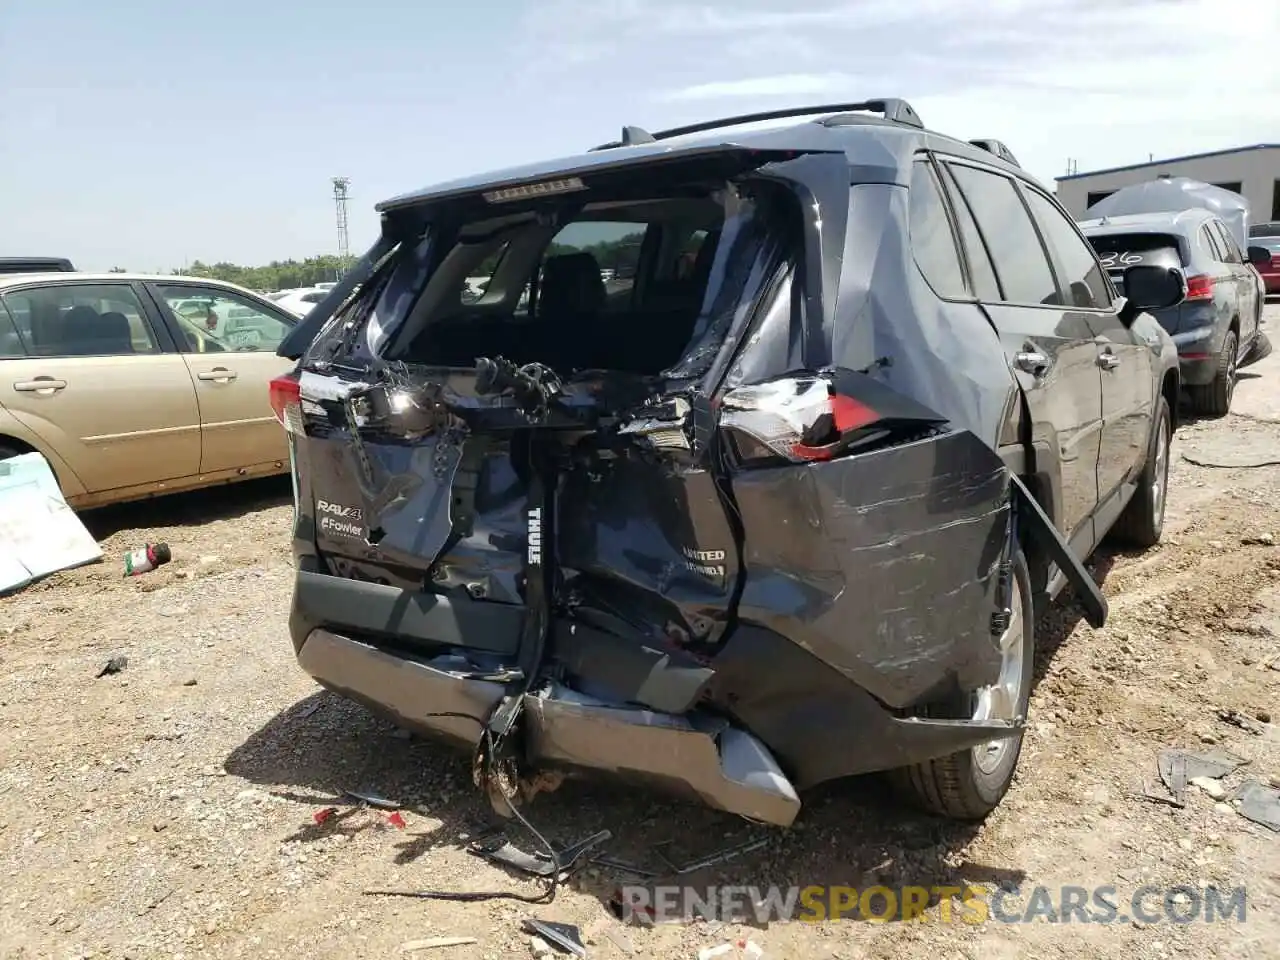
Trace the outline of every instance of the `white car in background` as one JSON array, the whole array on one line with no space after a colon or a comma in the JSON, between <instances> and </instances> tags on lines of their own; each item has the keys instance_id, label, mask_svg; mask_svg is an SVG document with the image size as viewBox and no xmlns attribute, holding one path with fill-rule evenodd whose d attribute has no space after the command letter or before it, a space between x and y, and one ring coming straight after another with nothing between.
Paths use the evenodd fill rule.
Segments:
<instances>
[{"instance_id":1,"label":"white car in background","mask_svg":"<svg viewBox=\"0 0 1280 960\"><path fill-rule=\"evenodd\" d=\"M328 296L330 290L317 287L312 287L287 291L275 299L275 303L299 317L304 317L320 302Z\"/></svg>"}]
</instances>

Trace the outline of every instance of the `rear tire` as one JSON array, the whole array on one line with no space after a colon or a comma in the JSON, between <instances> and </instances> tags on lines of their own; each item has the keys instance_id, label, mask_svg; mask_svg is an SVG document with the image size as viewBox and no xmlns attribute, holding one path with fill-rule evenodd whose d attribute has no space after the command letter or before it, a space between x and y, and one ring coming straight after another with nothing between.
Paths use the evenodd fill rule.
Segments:
<instances>
[{"instance_id":1,"label":"rear tire","mask_svg":"<svg viewBox=\"0 0 1280 960\"><path fill-rule=\"evenodd\" d=\"M976 821L985 818L1001 801L1011 785L1024 738L1021 732L1015 736L894 771L890 774L896 788L910 800L927 811L960 821ZM1019 548L1014 554L1012 563L1015 591L1010 631L1019 631L1020 659L1008 679L1017 679L1017 690L1012 700L1013 715L1026 717L1034 670L1035 624L1030 577L1026 560ZM975 712L975 703L981 702L980 691L963 694L929 715L941 717L972 717Z\"/></svg>"},{"instance_id":2,"label":"rear tire","mask_svg":"<svg viewBox=\"0 0 1280 960\"><path fill-rule=\"evenodd\" d=\"M0 443L0 461L6 460L20 455L24 452L14 447Z\"/></svg>"},{"instance_id":3,"label":"rear tire","mask_svg":"<svg viewBox=\"0 0 1280 960\"><path fill-rule=\"evenodd\" d=\"M1236 380L1238 344L1238 335L1233 331L1228 331L1218 360L1216 375L1209 384L1202 386L1193 386L1188 388L1193 410L1199 414L1212 417L1223 417L1229 412Z\"/></svg>"},{"instance_id":4,"label":"rear tire","mask_svg":"<svg viewBox=\"0 0 1280 960\"><path fill-rule=\"evenodd\" d=\"M1162 535L1167 495L1170 444L1172 431L1170 410L1166 401L1162 396L1157 405L1146 463L1138 479L1138 488L1113 528L1115 537L1131 546L1145 549L1157 545Z\"/></svg>"}]
</instances>

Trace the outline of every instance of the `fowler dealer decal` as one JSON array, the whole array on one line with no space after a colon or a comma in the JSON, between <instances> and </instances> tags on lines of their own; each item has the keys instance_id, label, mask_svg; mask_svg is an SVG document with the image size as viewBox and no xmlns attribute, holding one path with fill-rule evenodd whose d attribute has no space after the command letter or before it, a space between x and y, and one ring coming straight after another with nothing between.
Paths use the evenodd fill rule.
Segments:
<instances>
[{"instance_id":1,"label":"fowler dealer decal","mask_svg":"<svg viewBox=\"0 0 1280 960\"><path fill-rule=\"evenodd\" d=\"M322 515L319 525L321 531L339 536L362 538L366 535L362 524L363 514L360 508L345 506L320 499L316 501L317 511Z\"/></svg>"},{"instance_id":2,"label":"fowler dealer decal","mask_svg":"<svg viewBox=\"0 0 1280 960\"><path fill-rule=\"evenodd\" d=\"M532 508L527 513L527 561L529 566L540 566L542 561L542 513L541 508Z\"/></svg>"}]
</instances>

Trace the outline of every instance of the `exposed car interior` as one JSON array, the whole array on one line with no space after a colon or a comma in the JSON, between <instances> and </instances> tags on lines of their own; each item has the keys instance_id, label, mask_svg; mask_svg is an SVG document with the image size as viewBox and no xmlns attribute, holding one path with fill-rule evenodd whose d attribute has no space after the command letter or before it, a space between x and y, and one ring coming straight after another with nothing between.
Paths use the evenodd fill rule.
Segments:
<instances>
[{"instance_id":1,"label":"exposed car interior","mask_svg":"<svg viewBox=\"0 0 1280 960\"><path fill-rule=\"evenodd\" d=\"M559 370L603 368L653 375L677 360L690 339L706 293L724 221L722 206L708 196L621 204L593 204L565 223L547 225L531 215L472 223L457 232L456 241L424 289L411 314L396 358L449 366L470 366L477 356L497 354L521 362L539 361Z\"/></svg>"}]
</instances>

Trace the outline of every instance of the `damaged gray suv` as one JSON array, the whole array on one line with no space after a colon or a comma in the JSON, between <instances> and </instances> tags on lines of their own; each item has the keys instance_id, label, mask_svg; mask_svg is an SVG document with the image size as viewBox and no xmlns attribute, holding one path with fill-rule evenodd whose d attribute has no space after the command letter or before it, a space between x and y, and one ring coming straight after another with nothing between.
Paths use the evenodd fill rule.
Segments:
<instances>
[{"instance_id":1,"label":"damaged gray suv","mask_svg":"<svg viewBox=\"0 0 1280 960\"><path fill-rule=\"evenodd\" d=\"M654 134L629 126L620 140L576 156L444 184L381 204L381 239L280 348L298 366L271 386L272 404L290 436L296 499L296 582L289 625L300 666L320 683L414 730L451 739L473 751L475 778L501 812L573 772L596 771L639 779L756 821L791 824L806 787L854 774L885 770L925 808L959 819L982 818L1001 800L1015 772L1031 687L1037 610L1072 583L1091 623L1102 624L1107 604L1082 563L1110 531L1141 547L1160 539L1178 376L1176 349L1148 312L1184 296L1178 272L1144 264L1126 271L1122 299L1069 217L996 140L964 142L926 130L908 103L887 99L737 117Z\"/></svg>"}]
</instances>

